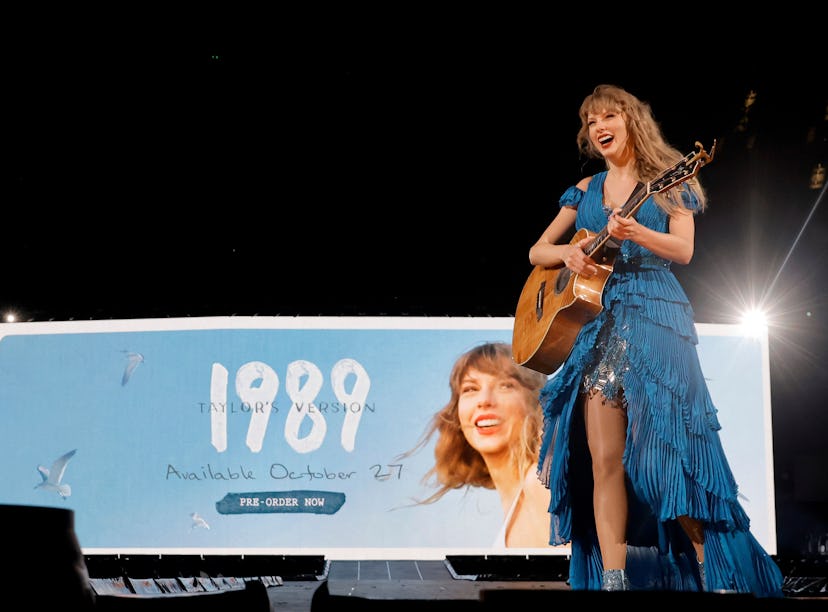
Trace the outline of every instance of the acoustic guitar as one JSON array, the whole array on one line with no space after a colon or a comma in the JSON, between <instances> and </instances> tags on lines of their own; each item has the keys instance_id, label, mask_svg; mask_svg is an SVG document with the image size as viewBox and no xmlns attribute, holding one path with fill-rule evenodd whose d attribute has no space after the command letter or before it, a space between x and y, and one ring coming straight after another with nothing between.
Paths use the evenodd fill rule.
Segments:
<instances>
[{"instance_id":1,"label":"acoustic guitar","mask_svg":"<svg viewBox=\"0 0 828 612\"><path fill-rule=\"evenodd\" d=\"M573 244L587 237L593 238L583 250L597 265L598 273L590 279L572 272L562 264L551 267L535 266L524 285L516 307L512 343L513 358L516 363L545 374L552 374L561 366L570 353L583 325L595 318L603 310L602 297L605 285L612 271L619 246L609 235L606 227L596 234L585 229L577 231L569 244ZM696 151L689 153L678 162L647 183L639 183L618 214L625 218L633 217L649 196L666 191L694 177L701 167L713 160L716 144L715 139L709 153L696 141Z\"/></svg>"}]
</instances>

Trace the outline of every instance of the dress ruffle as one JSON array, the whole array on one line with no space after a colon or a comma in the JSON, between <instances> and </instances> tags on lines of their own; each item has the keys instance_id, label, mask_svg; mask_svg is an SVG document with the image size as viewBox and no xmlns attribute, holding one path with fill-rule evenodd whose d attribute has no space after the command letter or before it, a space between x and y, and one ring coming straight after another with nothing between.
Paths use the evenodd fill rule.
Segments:
<instances>
[{"instance_id":1,"label":"dress ruffle","mask_svg":"<svg viewBox=\"0 0 828 612\"><path fill-rule=\"evenodd\" d=\"M624 343L626 365L623 377L623 393L628 416L627 441L623 459L628 481L630 504L628 534L628 574L634 587L679 590L699 590L699 576L693 548L676 519L686 515L703 521L707 589L733 590L763 596L781 596L782 572L749 531L750 521L738 500L738 487L727 460L718 433L721 427L699 362L693 310L669 263L628 240L622 247L602 295L603 311L583 326L569 356L540 393L545 417L538 474L551 493L551 545L571 543L570 582L574 589L601 589L602 566L592 511L592 477L579 400L585 374L599 362L606 337ZM561 204L578 207L577 225L598 232L607 225L600 198L605 172L592 179L586 193L571 186L561 198ZM640 208L636 218L642 224L665 231L667 217L650 199ZM610 333L601 332L603 326L612 326Z\"/></svg>"}]
</instances>

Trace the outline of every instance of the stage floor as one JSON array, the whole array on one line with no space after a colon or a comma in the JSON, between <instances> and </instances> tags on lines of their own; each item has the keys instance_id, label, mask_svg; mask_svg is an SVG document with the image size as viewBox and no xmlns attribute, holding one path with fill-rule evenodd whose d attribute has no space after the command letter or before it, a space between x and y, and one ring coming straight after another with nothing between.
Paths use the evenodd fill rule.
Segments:
<instances>
[{"instance_id":1,"label":"stage floor","mask_svg":"<svg viewBox=\"0 0 828 612\"><path fill-rule=\"evenodd\" d=\"M550 604L571 605L578 602L588 605L606 603L606 598L620 596L632 603L635 598L639 603L664 605L664 598L672 600L670 604L713 605L717 609L749 609L753 603L760 609L812 609L818 606L828 609L828 596L786 598L772 603L742 594L633 592L623 593L573 592L564 580L511 580L507 581L481 580L479 576L459 577L454 567L442 560L422 561L330 561L326 576L314 581L285 581L282 585L268 589L273 611L298 612L345 610L453 610L510 610L527 609L531 606Z\"/></svg>"},{"instance_id":2,"label":"stage floor","mask_svg":"<svg viewBox=\"0 0 828 612\"><path fill-rule=\"evenodd\" d=\"M344 603L372 605L379 609L379 604L418 602L430 604L430 608L453 602L453 609L463 609L463 604L478 607L481 601L481 592L504 590L570 591L565 581L494 581L455 577L444 560L412 561L341 561L331 561L326 577L316 581L284 582L281 586L268 588L269 594L274 611L308 612L312 609L325 609L325 605L342 609Z\"/></svg>"}]
</instances>

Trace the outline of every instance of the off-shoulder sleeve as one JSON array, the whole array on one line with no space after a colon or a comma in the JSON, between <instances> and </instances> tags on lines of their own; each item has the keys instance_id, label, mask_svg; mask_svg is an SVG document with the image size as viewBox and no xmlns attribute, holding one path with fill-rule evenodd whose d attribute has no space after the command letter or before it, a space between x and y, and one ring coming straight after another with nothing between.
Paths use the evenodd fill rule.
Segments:
<instances>
[{"instance_id":1,"label":"off-shoulder sleeve","mask_svg":"<svg viewBox=\"0 0 828 612\"><path fill-rule=\"evenodd\" d=\"M569 186L559 200L559 206L562 207L569 206L567 207L577 208L584 196L585 192L582 191L575 186Z\"/></svg>"}]
</instances>

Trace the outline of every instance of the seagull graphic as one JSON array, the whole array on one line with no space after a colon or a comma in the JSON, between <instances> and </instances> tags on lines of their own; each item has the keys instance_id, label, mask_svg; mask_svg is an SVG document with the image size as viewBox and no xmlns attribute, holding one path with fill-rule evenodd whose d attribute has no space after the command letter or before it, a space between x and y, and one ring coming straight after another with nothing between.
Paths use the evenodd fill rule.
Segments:
<instances>
[{"instance_id":1,"label":"seagull graphic","mask_svg":"<svg viewBox=\"0 0 828 612\"><path fill-rule=\"evenodd\" d=\"M144 357L141 353L124 350L127 358L127 364L122 377L122 386L126 385L136 368L144 361Z\"/></svg>"},{"instance_id":2,"label":"seagull graphic","mask_svg":"<svg viewBox=\"0 0 828 612\"><path fill-rule=\"evenodd\" d=\"M201 527L209 530L210 526L209 525L204 518L200 516L197 512L190 513L192 520L191 530Z\"/></svg>"},{"instance_id":3,"label":"seagull graphic","mask_svg":"<svg viewBox=\"0 0 828 612\"><path fill-rule=\"evenodd\" d=\"M61 482L65 472L68 461L76 454L76 448L66 453L57 459L52 464L50 469L42 465L37 465L37 471L41 474L42 482L38 483L35 487L51 491L55 491L64 499L71 495L71 487L67 484Z\"/></svg>"}]
</instances>

